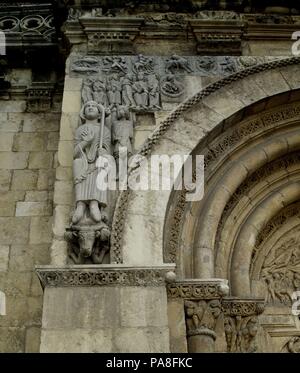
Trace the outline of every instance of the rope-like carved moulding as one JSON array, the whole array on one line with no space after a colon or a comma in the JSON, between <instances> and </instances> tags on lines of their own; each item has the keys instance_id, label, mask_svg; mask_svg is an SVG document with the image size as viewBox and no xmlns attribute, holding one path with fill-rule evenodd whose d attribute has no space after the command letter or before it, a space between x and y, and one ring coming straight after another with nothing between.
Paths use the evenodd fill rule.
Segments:
<instances>
[{"instance_id":1,"label":"rope-like carved moulding","mask_svg":"<svg viewBox=\"0 0 300 373\"><path fill-rule=\"evenodd\" d=\"M49 266L37 267L36 272L43 288L48 287L82 287L105 286L165 286L166 282L169 282L171 278L175 276L174 270L175 266L169 265L154 267L145 267L135 268L122 266L118 268L109 265L105 266L104 265L98 266L93 265L91 266L78 266L55 268Z\"/></svg>"},{"instance_id":2,"label":"rope-like carved moulding","mask_svg":"<svg viewBox=\"0 0 300 373\"><path fill-rule=\"evenodd\" d=\"M217 280L185 280L168 284L167 289L167 294L170 299L178 298L182 298L186 300L215 299L219 299L229 293L228 281L220 279Z\"/></svg>"},{"instance_id":3,"label":"rope-like carved moulding","mask_svg":"<svg viewBox=\"0 0 300 373\"><path fill-rule=\"evenodd\" d=\"M222 310L224 314L224 329L228 352L257 352L257 342L256 338L259 331L259 324L258 315L264 311L265 305L264 300L260 299L247 300L233 299L224 299L222 303Z\"/></svg>"},{"instance_id":4,"label":"rope-like carved moulding","mask_svg":"<svg viewBox=\"0 0 300 373\"><path fill-rule=\"evenodd\" d=\"M148 137L138 154L145 156L149 156L150 155L154 145L159 141L164 134L175 122L180 116L203 99L209 96L225 86L254 74L283 67L300 64L300 57L293 57L285 59L277 60L266 63L260 64L250 68L247 68L224 78L206 87L198 93L185 101L164 120L160 124L156 130ZM122 191L117 202L112 225L111 240L111 263L122 263L123 259L121 249L122 245L123 233L125 221L124 216L127 209L129 198L129 189Z\"/></svg>"}]
</instances>

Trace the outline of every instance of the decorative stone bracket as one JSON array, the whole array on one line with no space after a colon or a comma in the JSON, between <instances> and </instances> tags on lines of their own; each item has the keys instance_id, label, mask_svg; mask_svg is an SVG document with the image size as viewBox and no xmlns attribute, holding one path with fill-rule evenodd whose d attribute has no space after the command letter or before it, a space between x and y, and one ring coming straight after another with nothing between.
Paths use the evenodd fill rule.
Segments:
<instances>
[{"instance_id":1,"label":"decorative stone bracket","mask_svg":"<svg viewBox=\"0 0 300 373\"><path fill-rule=\"evenodd\" d=\"M140 28L144 20L143 18L117 17L96 17L82 16L67 22L65 34L71 43L74 44L85 42L87 39L88 45L88 50L94 53L105 54L116 54L114 53L130 54L134 54L133 42L140 32Z\"/></svg>"},{"instance_id":2,"label":"decorative stone bracket","mask_svg":"<svg viewBox=\"0 0 300 373\"><path fill-rule=\"evenodd\" d=\"M205 20L199 19L194 19L189 22L197 41L197 53L204 55L241 55L242 47L242 38L244 23L238 20L217 20L209 19Z\"/></svg>"}]
</instances>

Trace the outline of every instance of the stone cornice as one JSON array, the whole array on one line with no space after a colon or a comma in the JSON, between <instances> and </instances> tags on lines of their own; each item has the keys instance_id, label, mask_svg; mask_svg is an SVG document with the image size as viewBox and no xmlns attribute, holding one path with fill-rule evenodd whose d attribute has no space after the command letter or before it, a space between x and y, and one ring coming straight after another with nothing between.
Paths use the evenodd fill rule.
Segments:
<instances>
[{"instance_id":1,"label":"stone cornice","mask_svg":"<svg viewBox=\"0 0 300 373\"><path fill-rule=\"evenodd\" d=\"M167 265L148 267L128 267L121 265L94 265L90 266L84 265L73 265L64 267L42 266L36 267L36 272L43 287L81 287L104 286L163 286L174 277L175 265Z\"/></svg>"},{"instance_id":2,"label":"stone cornice","mask_svg":"<svg viewBox=\"0 0 300 373\"><path fill-rule=\"evenodd\" d=\"M204 300L213 299L218 299L228 294L229 290L228 281L223 279L188 279L175 282L167 285L167 293L169 298L181 298L187 300L197 300L206 299Z\"/></svg>"}]
</instances>

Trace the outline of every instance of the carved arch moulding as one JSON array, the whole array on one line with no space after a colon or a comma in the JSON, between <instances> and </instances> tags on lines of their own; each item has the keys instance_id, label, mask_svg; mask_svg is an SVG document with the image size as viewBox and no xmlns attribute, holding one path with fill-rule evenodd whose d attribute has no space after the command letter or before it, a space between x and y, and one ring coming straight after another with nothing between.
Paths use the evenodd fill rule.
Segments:
<instances>
[{"instance_id":1,"label":"carved arch moulding","mask_svg":"<svg viewBox=\"0 0 300 373\"><path fill-rule=\"evenodd\" d=\"M210 141L226 129L230 130L232 123L241 119L246 112L248 116L256 111L254 106L257 102L256 112L260 102L264 108L272 95L287 94L289 98L287 99L288 107L273 115L266 111L264 119L259 122L249 123L240 130L243 136L249 136L255 138L255 130L262 126L267 134L268 128L279 127L286 118L290 118L291 124L289 130L293 137L293 120L299 119L299 104L294 103L291 92L299 88L300 83L295 77L299 68L300 59L295 57L269 62L245 69L222 79L208 86L179 106L164 120L160 124L148 138L138 153L146 157L152 154L191 154L200 143L204 144ZM163 261L164 233L163 229L169 208L170 198L170 193L153 194L153 192L135 192L128 190L121 193L118 199L113 220L111 241L112 245L111 256L111 263L136 263L144 261L156 263ZM150 212L142 208L138 210L137 201L142 197L151 204ZM143 251L144 257L133 258L130 252L133 245ZM141 232L145 233L143 245L135 239ZM170 252L165 257L166 261L175 260L174 253ZM155 233L155 240L145 230L146 226ZM207 156L206 162L210 162L210 158L215 156L213 149ZM137 217L144 214L149 216L139 221ZM240 134L233 132L233 138L235 142ZM174 208L181 211L184 206L179 204ZM225 138L218 148L226 146ZM270 79L277 82L270 86ZM244 87L247 93L241 94ZM172 238L168 241L172 243Z\"/></svg>"}]
</instances>

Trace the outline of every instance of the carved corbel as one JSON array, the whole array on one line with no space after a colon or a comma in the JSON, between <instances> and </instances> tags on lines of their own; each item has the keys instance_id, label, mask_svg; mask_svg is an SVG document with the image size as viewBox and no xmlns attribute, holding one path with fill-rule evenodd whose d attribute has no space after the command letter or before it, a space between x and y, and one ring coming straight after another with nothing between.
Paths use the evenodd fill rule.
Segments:
<instances>
[{"instance_id":1,"label":"carved corbel","mask_svg":"<svg viewBox=\"0 0 300 373\"><path fill-rule=\"evenodd\" d=\"M212 15L206 18L190 20L190 25L197 41L197 53L204 55L241 55L242 47L242 37L244 24L240 19L228 18L220 16Z\"/></svg>"}]
</instances>

